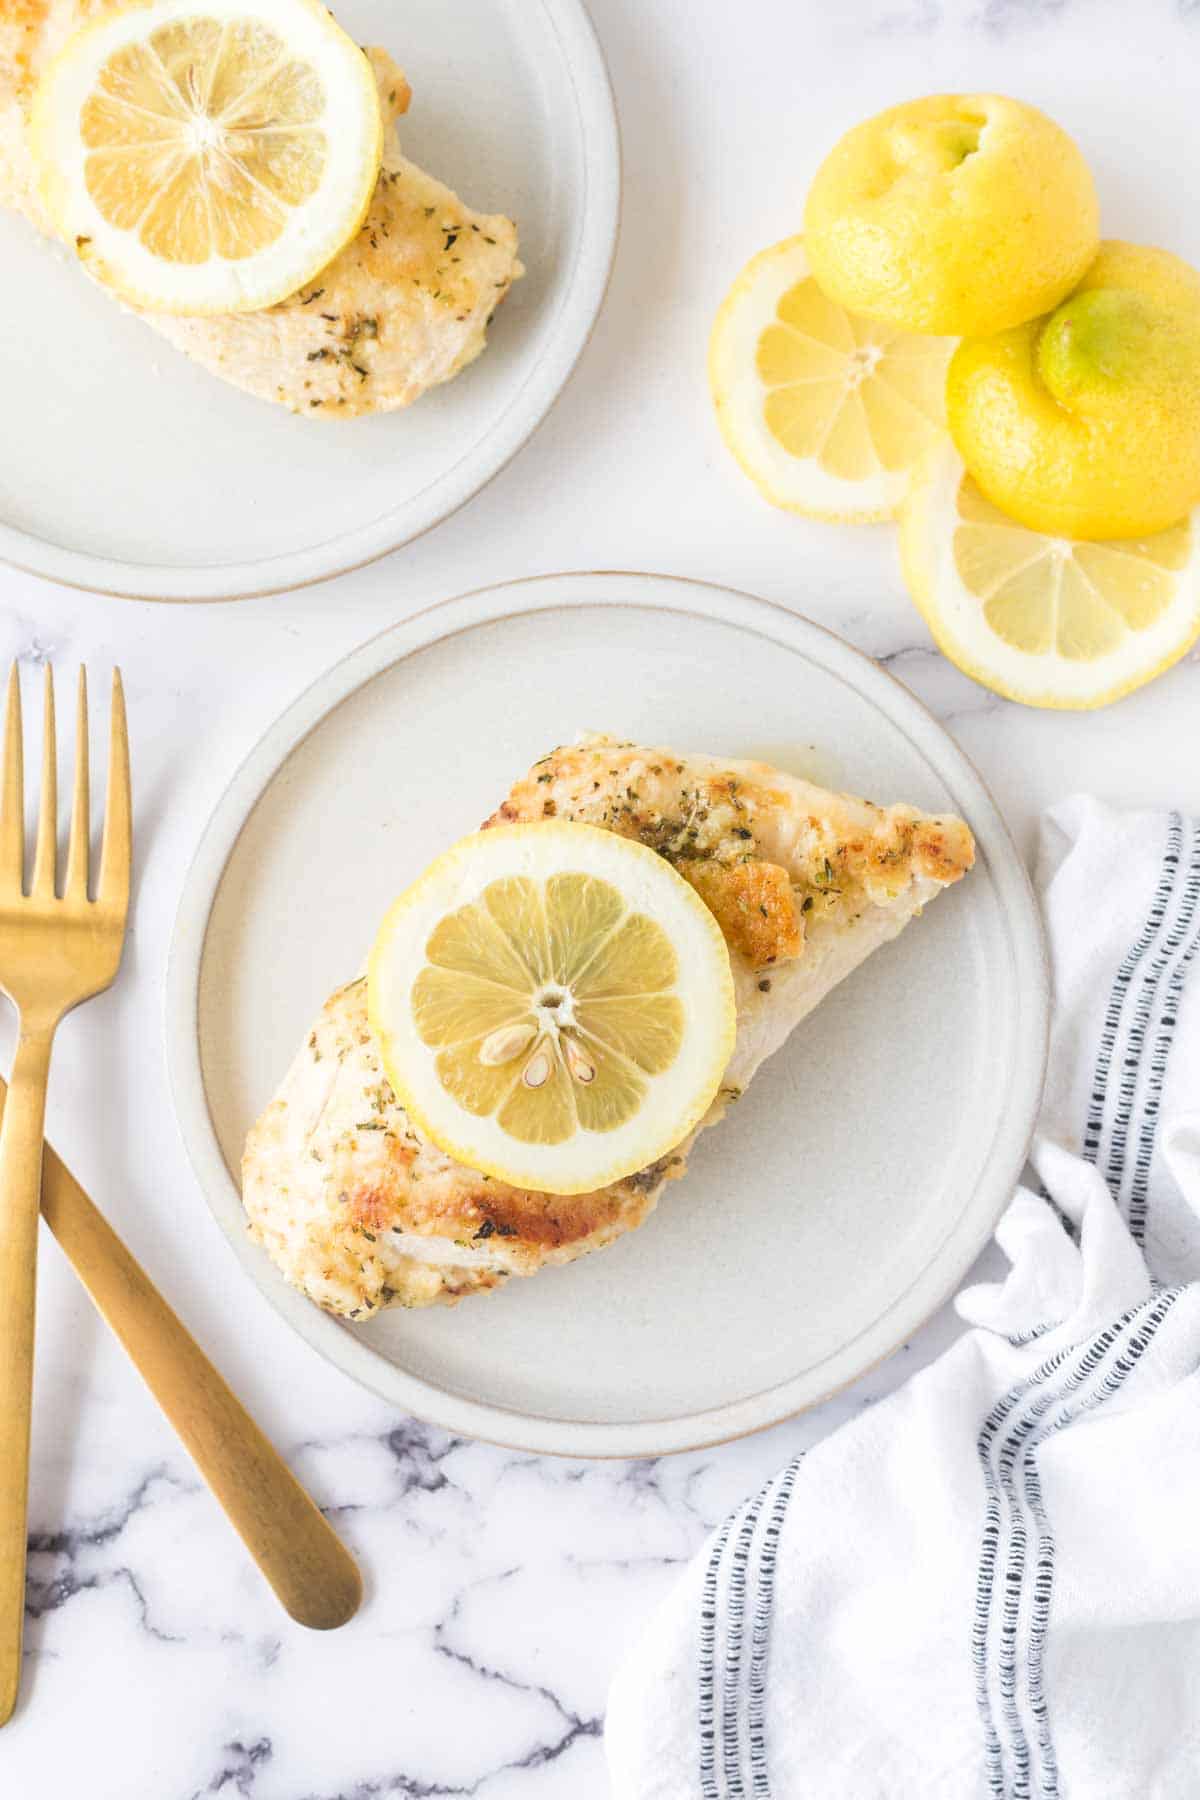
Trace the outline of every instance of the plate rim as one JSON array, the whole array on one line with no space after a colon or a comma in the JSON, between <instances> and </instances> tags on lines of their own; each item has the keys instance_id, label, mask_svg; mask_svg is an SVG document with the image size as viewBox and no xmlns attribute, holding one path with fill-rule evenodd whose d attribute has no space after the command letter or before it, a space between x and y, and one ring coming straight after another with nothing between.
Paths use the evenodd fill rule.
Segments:
<instances>
[{"instance_id":1,"label":"plate rim","mask_svg":"<svg viewBox=\"0 0 1200 1800\"><path fill-rule=\"evenodd\" d=\"M538 575L494 584L438 601L372 637L328 668L286 707L239 764L209 817L184 878L171 936L164 993L164 1020L169 1080L183 1146L209 1210L254 1286L305 1342L339 1370L404 1411L452 1432L526 1452L579 1457L647 1457L701 1449L765 1429L818 1405L887 1359L951 1297L994 1230L1024 1167L1040 1106L1049 1047L1050 971L1044 928L1025 863L981 774L932 713L891 672L828 628L786 607L735 589L680 576L601 570ZM1014 1069L987 1170L936 1253L880 1317L810 1370L747 1397L649 1422L553 1419L466 1397L399 1368L286 1283L246 1233L240 1194L227 1168L210 1114L200 1053L199 990L209 918L225 868L257 800L291 755L328 714L370 680L408 657L475 627L541 611L570 610L581 604L657 610L755 630L808 654L873 702L906 734L959 799L965 787L973 831L988 863L1014 963L1017 1012L1013 1033L1024 1057Z\"/></svg>"},{"instance_id":2,"label":"plate rim","mask_svg":"<svg viewBox=\"0 0 1200 1800\"><path fill-rule=\"evenodd\" d=\"M604 50L584 0L538 0L561 49L576 107L581 144L583 226L566 289L526 379L468 455L429 484L408 524L412 502L313 548L212 566L140 563L68 548L0 520L0 561L23 573L106 597L167 603L216 603L261 598L311 586L358 570L410 544L452 516L492 482L522 450L554 408L594 333L611 281L619 234L622 196L622 153L616 100Z\"/></svg>"}]
</instances>

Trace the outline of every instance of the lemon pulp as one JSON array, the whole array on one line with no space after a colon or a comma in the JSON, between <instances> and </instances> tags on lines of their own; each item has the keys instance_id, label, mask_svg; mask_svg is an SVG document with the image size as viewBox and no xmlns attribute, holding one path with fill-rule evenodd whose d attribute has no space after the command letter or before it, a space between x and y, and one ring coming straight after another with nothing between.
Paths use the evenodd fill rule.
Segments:
<instances>
[{"instance_id":1,"label":"lemon pulp","mask_svg":"<svg viewBox=\"0 0 1200 1800\"><path fill-rule=\"evenodd\" d=\"M437 1050L436 1071L446 1091L470 1113L494 1115L506 1133L524 1143L560 1144L580 1128L604 1133L628 1120L645 1098L647 1075L663 1074L675 1060L683 1038L683 1006L674 989L679 967L670 939L657 923L628 908L612 883L582 873L564 873L542 882L523 876L490 882L478 899L439 923L425 947L426 962L412 990L413 1013L421 1040Z\"/></svg>"},{"instance_id":2,"label":"lemon pulp","mask_svg":"<svg viewBox=\"0 0 1200 1800\"><path fill-rule=\"evenodd\" d=\"M320 124L326 100L317 70L291 56L277 33L255 19L224 22L198 16L180 20L114 52L103 65L80 117L86 187L101 214L114 227L134 231L148 251L167 262L201 264L214 255L236 261L261 251L282 234L289 212L316 193L327 157L327 140Z\"/></svg>"},{"instance_id":3,"label":"lemon pulp","mask_svg":"<svg viewBox=\"0 0 1200 1800\"><path fill-rule=\"evenodd\" d=\"M136 305L185 315L261 309L285 298L322 270L359 229L378 181L382 150L382 117L372 64L315 0L145 0L142 4L102 10L68 40L39 80L30 115L30 140L40 200L58 235L75 248L90 274Z\"/></svg>"},{"instance_id":4,"label":"lemon pulp","mask_svg":"<svg viewBox=\"0 0 1200 1800\"><path fill-rule=\"evenodd\" d=\"M1192 550L1192 530L1189 520L1146 538L1106 543L1046 536L1021 527L988 501L968 475L960 485L953 542L955 563L965 587L980 600L984 619L1000 639L1029 655L1042 655L1052 651L1071 661L1093 661L1115 651L1127 634L1145 631L1167 611L1175 594L1174 574L1186 567Z\"/></svg>"},{"instance_id":5,"label":"lemon pulp","mask_svg":"<svg viewBox=\"0 0 1200 1800\"><path fill-rule=\"evenodd\" d=\"M937 448L915 469L901 523L901 552L906 582L940 649L967 674L1006 697L1031 705L1056 708L1089 708L1105 705L1140 687L1184 656L1200 635L1200 537L1197 512L1165 530L1139 538L1100 541L1051 535L1024 526L996 507L979 488L950 443Z\"/></svg>"},{"instance_id":6,"label":"lemon pulp","mask_svg":"<svg viewBox=\"0 0 1200 1800\"><path fill-rule=\"evenodd\" d=\"M842 480L856 482L876 473L905 470L944 430L945 347L940 340L905 334L882 323L851 314L823 295L811 275L791 285L777 304L775 320L760 334L755 365L765 390L764 415L769 432L793 458L813 458L819 468Z\"/></svg>"},{"instance_id":7,"label":"lemon pulp","mask_svg":"<svg viewBox=\"0 0 1200 1800\"><path fill-rule=\"evenodd\" d=\"M804 514L867 522L892 516L902 502L909 469L945 432L945 371L953 346L951 340L913 334L850 312L824 294L811 273L801 237L776 244L751 260L733 285L714 323L709 356L710 383L723 437L744 470L773 504Z\"/></svg>"},{"instance_id":8,"label":"lemon pulp","mask_svg":"<svg viewBox=\"0 0 1200 1800\"><path fill-rule=\"evenodd\" d=\"M394 903L377 934L368 967L368 1011L388 1079L413 1121L441 1149L464 1166L535 1191L563 1194L590 1192L651 1165L680 1144L711 1107L734 1045L736 1017L729 953L718 922L686 880L648 846L613 832L563 819L492 827L451 847Z\"/></svg>"}]
</instances>

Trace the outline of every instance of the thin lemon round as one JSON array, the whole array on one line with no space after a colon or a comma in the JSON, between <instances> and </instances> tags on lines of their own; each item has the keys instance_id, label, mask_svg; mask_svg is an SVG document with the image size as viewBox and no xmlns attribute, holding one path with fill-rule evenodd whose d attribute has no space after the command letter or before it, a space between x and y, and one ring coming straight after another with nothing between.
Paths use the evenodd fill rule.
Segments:
<instances>
[{"instance_id":1,"label":"thin lemon round","mask_svg":"<svg viewBox=\"0 0 1200 1800\"><path fill-rule=\"evenodd\" d=\"M30 137L40 198L51 221L93 275L134 304L165 312L205 314L265 308L300 289L335 256L362 223L379 175L383 121L369 60L316 0L146 0L101 17L72 37L44 75L33 102Z\"/></svg>"},{"instance_id":2,"label":"thin lemon round","mask_svg":"<svg viewBox=\"0 0 1200 1800\"><path fill-rule=\"evenodd\" d=\"M944 434L945 373L954 340L910 335L850 313L824 296L811 274L802 238L794 237L765 250L745 266L719 311L710 340L709 379L721 433L743 470L774 505L803 514L849 522L870 522L893 517L903 500L909 468Z\"/></svg>"},{"instance_id":3,"label":"thin lemon round","mask_svg":"<svg viewBox=\"0 0 1200 1800\"><path fill-rule=\"evenodd\" d=\"M516 1186L560 1195L592 1191L652 1164L679 1144L704 1116L718 1090L735 1042L735 1005L728 951L716 921L686 880L647 846L593 826L551 821L495 828L466 838L434 862L389 909L367 965L369 1016L389 1080L412 1118L431 1140L458 1162Z\"/></svg>"},{"instance_id":4,"label":"thin lemon round","mask_svg":"<svg viewBox=\"0 0 1200 1800\"><path fill-rule=\"evenodd\" d=\"M1081 279L1098 246L1098 201L1093 180L1080 150L1062 128L1033 106L996 94L938 94L893 106L846 132L820 166L805 201L804 228L814 271L824 290L841 304L911 331L982 335L1015 326L1054 307Z\"/></svg>"},{"instance_id":5,"label":"thin lemon round","mask_svg":"<svg viewBox=\"0 0 1200 1800\"><path fill-rule=\"evenodd\" d=\"M952 445L945 445L917 467L901 522L901 551L906 582L940 649L969 676L1008 699L1043 708L1088 709L1106 705L1141 687L1183 657L1200 638L1200 511L1171 528L1143 538L1104 542L1057 537L1030 530L996 508L978 488Z\"/></svg>"}]
</instances>

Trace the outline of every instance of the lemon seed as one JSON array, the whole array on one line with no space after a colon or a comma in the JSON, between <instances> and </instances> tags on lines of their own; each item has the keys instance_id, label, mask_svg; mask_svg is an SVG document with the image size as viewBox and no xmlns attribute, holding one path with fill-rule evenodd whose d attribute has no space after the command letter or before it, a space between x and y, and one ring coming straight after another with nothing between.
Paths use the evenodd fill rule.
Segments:
<instances>
[{"instance_id":1,"label":"lemon seed","mask_svg":"<svg viewBox=\"0 0 1200 1800\"><path fill-rule=\"evenodd\" d=\"M594 1065L585 1057L573 1039L565 1036L564 1041L567 1064L573 1077L582 1084L589 1084L594 1080L596 1072Z\"/></svg>"},{"instance_id":2,"label":"lemon seed","mask_svg":"<svg viewBox=\"0 0 1200 1800\"><path fill-rule=\"evenodd\" d=\"M478 1054L479 1061L486 1066L500 1066L514 1059L528 1046L536 1034L536 1028L527 1022L500 1028L489 1035L481 1044Z\"/></svg>"},{"instance_id":3,"label":"lemon seed","mask_svg":"<svg viewBox=\"0 0 1200 1800\"><path fill-rule=\"evenodd\" d=\"M522 1076L523 1085L531 1089L537 1089L544 1085L550 1073L550 1058L546 1050L539 1050L526 1066Z\"/></svg>"}]
</instances>

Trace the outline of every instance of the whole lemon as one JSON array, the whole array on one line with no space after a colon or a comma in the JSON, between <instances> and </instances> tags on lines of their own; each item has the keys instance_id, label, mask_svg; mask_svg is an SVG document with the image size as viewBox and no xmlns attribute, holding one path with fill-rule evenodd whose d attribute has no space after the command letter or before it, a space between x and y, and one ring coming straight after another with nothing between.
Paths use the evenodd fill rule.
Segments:
<instances>
[{"instance_id":1,"label":"whole lemon","mask_svg":"<svg viewBox=\"0 0 1200 1800\"><path fill-rule=\"evenodd\" d=\"M1200 503L1200 273L1167 251L1107 241L1075 293L1047 317L991 337L962 343L951 360L947 386L947 416L955 445L977 483L994 504L1031 529L1076 538L1130 538L1165 530Z\"/></svg>"},{"instance_id":2,"label":"whole lemon","mask_svg":"<svg viewBox=\"0 0 1200 1800\"><path fill-rule=\"evenodd\" d=\"M804 225L806 248L817 282L829 296L848 308L921 333L979 336L1002 330L1046 312L1075 287L1098 248L1098 201L1090 172L1074 140L1040 110L1009 98L986 95L935 95L892 107L852 129L836 144L817 172L806 202Z\"/></svg>"}]
</instances>

